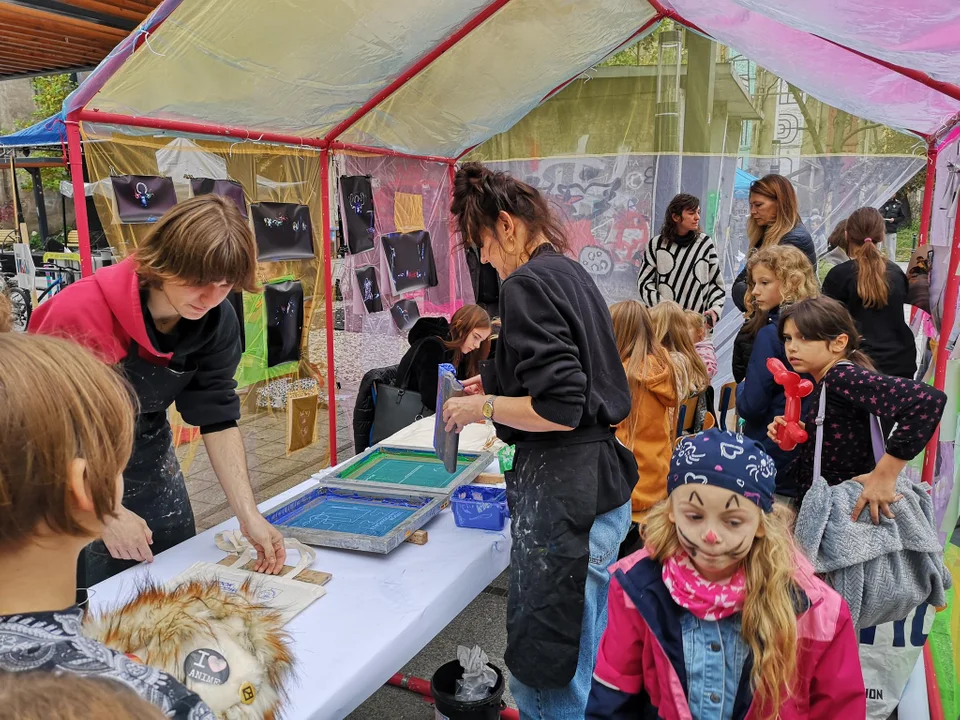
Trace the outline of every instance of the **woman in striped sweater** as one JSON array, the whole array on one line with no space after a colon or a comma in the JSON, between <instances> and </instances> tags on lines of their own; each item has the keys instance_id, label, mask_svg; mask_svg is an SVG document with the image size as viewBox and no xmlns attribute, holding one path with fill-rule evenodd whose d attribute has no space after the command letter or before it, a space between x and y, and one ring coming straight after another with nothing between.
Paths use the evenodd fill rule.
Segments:
<instances>
[{"instance_id":1,"label":"woman in striped sweater","mask_svg":"<svg viewBox=\"0 0 960 720\"><path fill-rule=\"evenodd\" d=\"M725 293L715 244L712 238L699 230L700 202L698 198L683 193L674 197L668 205L660 234L652 239L644 252L638 283L641 302L651 308L663 300L676 302L685 310L690 310L705 316L709 327L713 327L719 319L723 308Z\"/></svg>"}]
</instances>

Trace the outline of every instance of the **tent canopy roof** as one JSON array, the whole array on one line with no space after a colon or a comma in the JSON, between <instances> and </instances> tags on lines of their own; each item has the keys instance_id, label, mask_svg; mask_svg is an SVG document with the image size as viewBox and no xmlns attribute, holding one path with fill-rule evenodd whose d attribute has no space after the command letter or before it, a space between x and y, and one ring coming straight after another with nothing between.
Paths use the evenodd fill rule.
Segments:
<instances>
[{"instance_id":1,"label":"tent canopy roof","mask_svg":"<svg viewBox=\"0 0 960 720\"><path fill-rule=\"evenodd\" d=\"M52 145L61 146L66 144L66 130L63 113L60 112L29 127L4 136L0 137L0 147L12 148L45 146Z\"/></svg>"},{"instance_id":2,"label":"tent canopy roof","mask_svg":"<svg viewBox=\"0 0 960 720\"><path fill-rule=\"evenodd\" d=\"M922 17L909 0L888 0L868 14L862 0L806 0L801 7L793 0L461 0L439 3L432 0L294 0L266 5L256 0L165 0L137 32L121 44L64 104L84 120L122 116L151 118L141 124L182 130L243 127L255 138L294 137L324 146L337 142L416 155L452 158L510 127L556 90L669 17L728 45L822 101L863 118L930 137L953 126L960 115L960 88L941 81L960 76L960 6L953 0L928 0Z\"/></svg>"}]
</instances>

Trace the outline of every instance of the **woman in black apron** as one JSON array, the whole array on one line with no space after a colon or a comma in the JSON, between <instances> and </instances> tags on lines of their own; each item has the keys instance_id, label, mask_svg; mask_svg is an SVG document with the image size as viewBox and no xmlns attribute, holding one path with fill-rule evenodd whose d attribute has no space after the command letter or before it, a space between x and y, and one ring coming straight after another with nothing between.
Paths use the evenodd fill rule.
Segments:
<instances>
[{"instance_id":1,"label":"woman in black apron","mask_svg":"<svg viewBox=\"0 0 960 720\"><path fill-rule=\"evenodd\" d=\"M493 419L500 439L516 446L513 471L506 474L508 500L512 515L512 544L505 661L512 674L511 689L523 718L558 720L583 719L600 637L606 625L607 567L615 560L630 523L630 496L638 477L634 455L616 440L614 426L629 416L631 396L614 337L610 313L593 280L579 264L562 254L567 246L565 235L536 188L471 162L457 172L452 209L464 242L480 248L482 262L492 264L503 281L499 299L502 324L495 361L482 367L480 376L467 382L476 395L448 401L443 410L448 429L460 431L470 423Z\"/></svg>"},{"instance_id":2,"label":"woman in black apron","mask_svg":"<svg viewBox=\"0 0 960 720\"><path fill-rule=\"evenodd\" d=\"M79 587L89 587L196 534L193 512L175 452L166 410L174 403L186 422L199 427L213 467L246 537L258 548L258 570L278 573L285 559L282 536L258 512L247 472L244 444L237 425L241 410L234 377L241 355L239 320L227 297L235 289L256 292L256 246L249 227L234 203L206 194L181 203L164 215L130 258L71 285L33 313L30 332L65 336L83 344L125 375L136 393L139 409L133 453L124 474L123 509L105 525L104 539L89 546L81 559Z\"/></svg>"}]
</instances>

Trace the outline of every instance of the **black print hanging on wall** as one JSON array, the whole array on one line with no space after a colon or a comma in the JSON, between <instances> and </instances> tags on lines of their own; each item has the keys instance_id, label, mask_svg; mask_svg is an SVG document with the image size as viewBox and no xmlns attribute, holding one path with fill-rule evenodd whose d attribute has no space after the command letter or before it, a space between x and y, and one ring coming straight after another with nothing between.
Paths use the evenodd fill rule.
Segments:
<instances>
[{"instance_id":1,"label":"black print hanging on wall","mask_svg":"<svg viewBox=\"0 0 960 720\"><path fill-rule=\"evenodd\" d=\"M299 280L264 285L264 295L267 335L267 366L272 367L287 362L299 360L302 333L304 320L303 289Z\"/></svg>"},{"instance_id":2,"label":"black print hanging on wall","mask_svg":"<svg viewBox=\"0 0 960 720\"><path fill-rule=\"evenodd\" d=\"M409 233L391 233L381 237L381 242L391 275L396 294L438 286L438 281L430 237L428 231L418 231Z\"/></svg>"},{"instance_id":3,"label":"black print hanging on wall","mask_svg":"<svg viewBox=\"0 0 960 720\"><path fill-rule=\"evenodd\" d=\"M205 178L191 178L191 188L194 196L213 194L233 201L245 219L248 217L247 207L242 185L238 182L231 180L224 180Z\"/></svg>"},{"instance_id":4,"label":"black print hanging on wall","mask_svg":"<svg viewBox=\"0 0 960 720\"><path fill-rule=\"evenodd\" d=\"M402 299L395 304L390 310L393 320L400 331L406 331L413 327L420 317L419 309L415 300L406 299Z\"/></svg>"},{"instance_id":5,"label":"black print hanging on wall","mask_svg":"<svg viewBox=\"0 0 960 720\"><path fill-rule=\"evenodd\" d=\"M246 352L245 335L245 318L243 302L243 295L242 291L234 291L227 296L227 300L233 309L238 319L240 336L241 352Z\"/></svg>"},{"instance_id":6,"label":"black print hanging on wall","mask_svg":"<svg viewBox=\"0 0 960 720\"><path fill-rule=\"evenodd\" d=\"M375 234L375 214L373 201L372 176L341 176L339 180L340 186L340 204L341 216L346 224L346 235L348 247L351 254L357 254L373 249Z\"/></svg>"},{"instance_id":7,"label":"black print hanging on wall","mask_svg":"<svg viewBox=\"0 0 960 720\"><path fill-rule=\"evenodd\" d=\"M315 258L312 227L308 207L291 203L262 202L253 204L250 208L258 250L258 259L263 262Z\"/></svg>"},{"instance_id":8,"label":"black print hanging on wall","mask_svg":"<svg viewBox=\"0 0 960 720\"><path fill-rule=\"evenodd\" d=\"M375 269L372 265L356 269L357 290L360 292L363 303L368 313L377 313L383 310L382 300Z\"/></svg>"},{"instance_id":9,"label":"black print hanging on wall","mask_svg":"<svg viewBox=\"0 0 960 720\"><path fill-rule=\"evenodd\" d=\"M116 201L117 211L121 222L127 224L155 223L167 211L176 205L177 199L172 178L153 176L125 175L110 177Z\"/></svg>"}]
</instances>

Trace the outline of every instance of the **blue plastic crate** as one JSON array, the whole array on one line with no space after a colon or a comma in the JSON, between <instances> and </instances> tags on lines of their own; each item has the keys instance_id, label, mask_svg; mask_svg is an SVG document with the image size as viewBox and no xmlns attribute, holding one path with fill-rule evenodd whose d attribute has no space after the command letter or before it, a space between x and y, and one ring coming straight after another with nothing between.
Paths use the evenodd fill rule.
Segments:
<instances>
[{"instance_id":1,"label":"blue plastic crate","mask_svg":"<svg viewBox=\"0 0 960 720\"><path fill-rule=\"evenodd\" d=\"M465 485L456 489L451 498L451 505L454 515L456 525L461 527L499 531L503 529L506 519L509 515L506 498L506 491L502 488L479 485Z\"/></svg>"}]
</instances>

